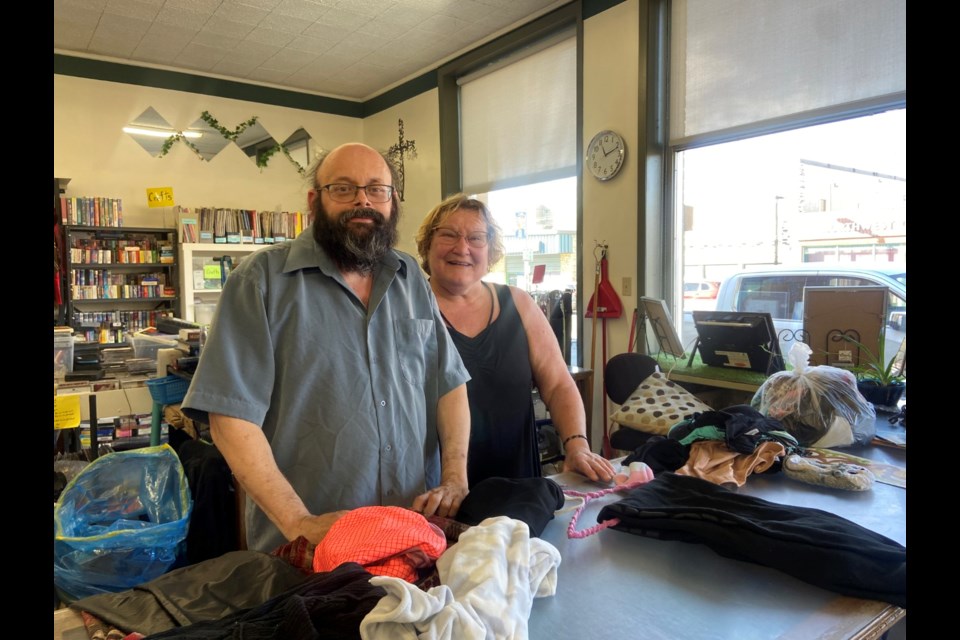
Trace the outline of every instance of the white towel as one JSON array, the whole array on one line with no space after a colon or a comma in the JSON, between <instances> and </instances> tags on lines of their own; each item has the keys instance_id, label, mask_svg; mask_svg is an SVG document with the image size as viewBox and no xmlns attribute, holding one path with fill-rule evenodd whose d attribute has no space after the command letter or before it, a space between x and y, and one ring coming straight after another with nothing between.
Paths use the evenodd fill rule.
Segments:
<instances>
[{"instance_id":1,"label":"white towel","mask_svg":"<svg viewBox=\"0 0 960 640\"><path fill-rule=\"evenodd\" d=\"M385 588L387 593L361 623L360 632L362 640L462 640L527 640L528 624L533 598L555 595L560 554L553 545L538 538L530 538L528 526L521 521L503 516L485 519L461 534L458 542L447 549L436 562L442 584L426 592L401 579L383 576L372 577L370 583Z\"/></svg>"}]
</instances>

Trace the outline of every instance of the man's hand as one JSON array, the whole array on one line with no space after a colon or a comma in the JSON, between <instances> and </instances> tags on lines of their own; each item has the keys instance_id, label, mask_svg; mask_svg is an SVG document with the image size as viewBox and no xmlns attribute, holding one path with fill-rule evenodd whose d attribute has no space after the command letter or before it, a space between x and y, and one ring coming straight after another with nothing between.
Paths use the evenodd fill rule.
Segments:
<instances>
[{"instance_id":1,"label":"man's hand","mask_svg":"<svg viewBox=\"0 0 960 640\"><path fill-rule=\"evenodd\" d=\"M466 485L454 483L445 483L417 497L413 502L412 509L423 514L424 516L437 515L451 518L455 516L463 500L469 491Z\"/></svg>"},{"instance_id":2,"label":"man's hand","mask_svg":"<svg viewBox=\"0 0 960 640\"><path fill-rule=\"evenodd\" d=\"M292 540L298 536L302 536L312 543L317 544L322 540L336 521L341 517L347 514L349 510L342 510L340 511L332 512L319 515L312 515L304 516L299 525L297 535Z\"/></svg>"}]
</instances>

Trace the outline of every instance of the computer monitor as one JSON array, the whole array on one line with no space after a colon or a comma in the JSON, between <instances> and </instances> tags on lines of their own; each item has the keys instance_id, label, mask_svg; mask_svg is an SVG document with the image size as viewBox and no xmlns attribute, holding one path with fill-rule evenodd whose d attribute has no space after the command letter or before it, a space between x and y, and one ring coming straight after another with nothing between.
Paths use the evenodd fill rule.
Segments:
<instances>
[{"instance_id":1,"label":"computer monitor","mask_svg":"<svg viewBox=\"0 0 960 640\"><path fill-rule=\"evenodd\" d=\"M696 329L699 335L698 348L703 364L727 368L741 368L769 374L784 370L784 364L771 314L765 312L711 311L693 310L693 317Z\"/></svg>"}]
</instances>

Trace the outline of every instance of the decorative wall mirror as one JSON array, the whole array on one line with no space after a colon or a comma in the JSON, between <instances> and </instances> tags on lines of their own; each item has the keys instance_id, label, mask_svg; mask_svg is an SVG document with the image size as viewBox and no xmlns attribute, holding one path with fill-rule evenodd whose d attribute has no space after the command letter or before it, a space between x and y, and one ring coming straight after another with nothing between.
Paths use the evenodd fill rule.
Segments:
<instances>
[{"instance_id":1,"label":"decorative wall mirror","mask_svg":"<svg viewBox=\"0 0 960 640\"><path fill-rule=\"evenodd\" d=\"M283 147L289 159L297 167L298 171L301 175L305 173L306 169L310 167L312 160L315 156L314 145L308 132L304 128L300 128L290 135L283 143Z\"/></svg>"},{"instance_id":2,"label":"decorative wall mirror","mask_svg":"<svg viewBox=\"0 0 960 640\"><path fill-rule=\"evenodd\" d=\"M219 131L211 126L202 118L199 118L190 125L189 129L183 132L184 136L188 136L190 132L202 134L200 138L187 137L187 139L194 148L194 150L203 160L210 161L231 142L230 140L222 135Z\"/></svg>"},{"instance_id":3,"label":"decorative wall mirror","mask_svg":"<svg viewBox=\"0 0 960 640\"><path fill-rule=\"evenodd\" d=\"M123 128L124 132L131 136L147 153L154 157L161 157L165 141L170 137L179 133L156 111L151 106Z\"/></svg>"},{"instance_id":4,"label":"decorative wall mirror","mask_svg":"<svg viewBox=\"0 0 960 640\"><path fill-rule=\"evenodd\" d=\"M267 166L269 159L277 149L278 143L259 122L253 122L237 135L234 141L255 164L261 168Z\"/></svg>"}]
</instances>

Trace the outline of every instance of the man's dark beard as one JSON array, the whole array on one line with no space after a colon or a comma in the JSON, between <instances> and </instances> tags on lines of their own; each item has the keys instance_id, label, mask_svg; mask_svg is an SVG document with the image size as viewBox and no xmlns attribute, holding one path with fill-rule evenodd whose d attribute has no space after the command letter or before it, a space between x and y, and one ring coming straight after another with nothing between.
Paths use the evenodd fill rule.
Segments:
<instances>
[{"instance_id":1,"label":"man's dark beard","mask_svg":"<svg viewBox=\"0 0 960 640\"><path fill-rule=\"evenodd\" d=\"M378 260L396 245L398 237L397 229L398 219L395 208L389 220L376 209L364 208L356 208L342 212L337 220L331 220L323 209L320 199L317 197L314 214L314 235L316 240L341 269L362 274L372 273ZM368 225L349 225L350 220L358 217L367 218L372 222Z\"/></svg>"}]
</instances>

